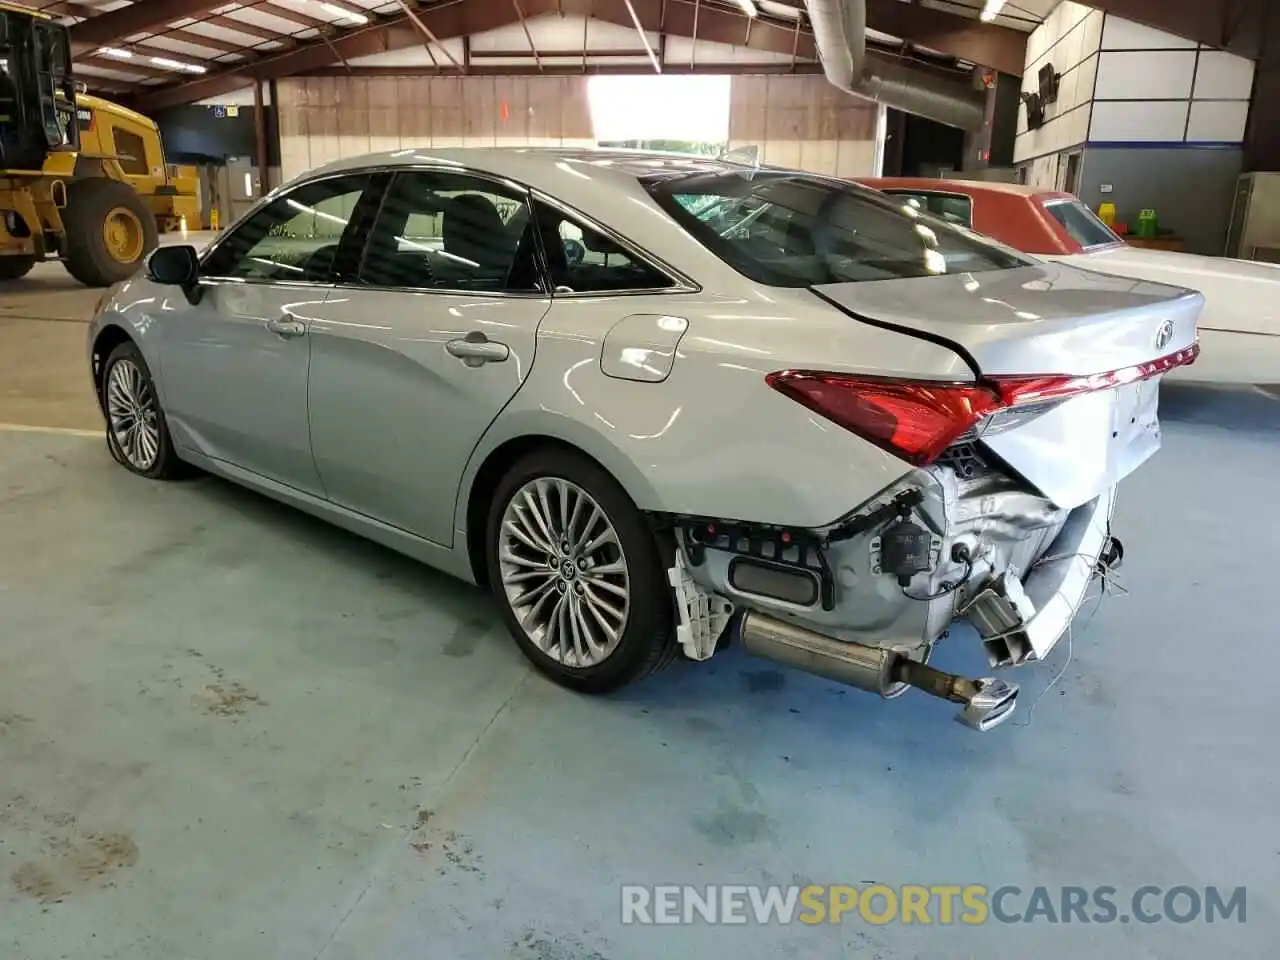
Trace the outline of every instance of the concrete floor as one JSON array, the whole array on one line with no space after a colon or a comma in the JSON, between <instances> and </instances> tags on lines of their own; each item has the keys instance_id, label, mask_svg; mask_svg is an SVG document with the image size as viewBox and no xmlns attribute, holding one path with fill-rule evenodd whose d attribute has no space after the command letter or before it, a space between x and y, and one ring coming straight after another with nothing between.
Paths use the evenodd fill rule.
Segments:
<instances>
[{"instance_id":1,"label":"concrete floor","mask_svg":"<svg viewBox=\"0 0 1280 960\"><path fill-rule=\"evenodd\" d=\"M7 960L302 958L306 960L625 960L656 957L1076 958L1264 957L1280 937L1280 757L1273 735L1277 653L1271 549L1280 539L1275 480L1280 473L1280 402L1260 391L1165 390L1166 450L1125 485L1118 512L1129 596L1109 599L1073 640L1071 666L1034 711L983 737L950 722L950 707L916 694L890 704L729 651L704 666L682 665L609 700L576 697L531 674L481 593L216 479L159 485L133 478L109 462L85 382L82 314L96 298L42 269L19 293L0 293L0 436L0 956ZM621 883L936 884L1249 887L1246 924L871 926L856 918L825 926L626 928L619 923ZM957 634L938 658L944 668L982 670L968 635ZM1046 666L1018 671L1027 706L1066 658L1066 642Z\"/></svg>"}]
</instances>

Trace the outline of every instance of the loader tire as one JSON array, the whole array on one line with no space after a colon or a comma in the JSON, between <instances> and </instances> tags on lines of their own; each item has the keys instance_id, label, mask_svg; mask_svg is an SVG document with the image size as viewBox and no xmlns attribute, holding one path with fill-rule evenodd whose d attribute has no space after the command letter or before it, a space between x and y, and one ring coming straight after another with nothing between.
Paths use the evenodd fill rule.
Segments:
<instances>
[{"instance_id":1,"label":"loader tire","mask_svg":"<svg viewBox=\"0 0 1280 960\"><path fill-rule=\"evenodd\" d=\"M128 184L101 177L93 177L72 182L67 188L67 206L63 212L65 234L63 247L65 268L79 282L92 287L106 287L126 279L138 271L147 255L158 246L158 233L155 218L142 199Z\"/></svg>"},{"instance_id":2,"label":"loader tire","mask_svg":"<svg viewBox=\"0 0 1280 960\"><path fill-rule=\"evenodd\" d=\"M36 262L36 257L32 255L9 255L0 257L0 281L15 280L26 276L33 268Z\"/></svg>"}]
</instances>

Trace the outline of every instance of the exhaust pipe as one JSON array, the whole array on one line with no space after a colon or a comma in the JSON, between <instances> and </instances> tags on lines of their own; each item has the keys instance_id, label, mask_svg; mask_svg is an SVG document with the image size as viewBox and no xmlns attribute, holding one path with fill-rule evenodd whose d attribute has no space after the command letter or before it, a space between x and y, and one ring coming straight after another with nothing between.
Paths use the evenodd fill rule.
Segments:
<instances>
[{"instance_id":1,"label":"exhaust pipe","mask_svg":"<svg viewBox=\"0 0 1280 960\"><path fill-rule=\"evenodd\" d=\"M889 698L897 697L910 686L962 706L956 721L978 731L990 730L1012 716L1018 693L1017 686L994 678L971 679L940 671L888 649L838 640L753 610L745 613L740 626L740 636L744 647L751 654Z\"/></svg>"}]
</instances>

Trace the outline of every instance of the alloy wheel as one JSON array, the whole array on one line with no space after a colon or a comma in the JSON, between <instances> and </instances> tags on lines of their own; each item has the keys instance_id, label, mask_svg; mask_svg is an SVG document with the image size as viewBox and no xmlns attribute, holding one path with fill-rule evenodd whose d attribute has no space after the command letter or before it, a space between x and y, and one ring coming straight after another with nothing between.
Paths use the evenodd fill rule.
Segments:
<instances>
[{"instance_id":1,"label":"alloy wheel","mask_svg":"<svg viewBox=\"0 0 1280 960\"><path fill-rule=\"evenodd\" d=\"M147 471L155 465L160 452L159 410L151 384L138 366L130 359L121 359L114 364L108 374L106 389L106 403L109 426L115 444L131 466L140 471Z\"/></svg>"},{"instance_id":2,"label":"alloy wheel","mask_svg":"<svg viewBox=\"0 0 1280 960\"><path fill-rule=\"evenodd\" d=\"M515 492L505 509L500 527L498 548L501 582L510 606L525 633L541 652L566 667L583 668L599 665L615 650L626 626L630 608L630 579L626 557L614 525L594 498L582 488L561 478L542 477L530 480Z\"/></svg>"}]
</instances>

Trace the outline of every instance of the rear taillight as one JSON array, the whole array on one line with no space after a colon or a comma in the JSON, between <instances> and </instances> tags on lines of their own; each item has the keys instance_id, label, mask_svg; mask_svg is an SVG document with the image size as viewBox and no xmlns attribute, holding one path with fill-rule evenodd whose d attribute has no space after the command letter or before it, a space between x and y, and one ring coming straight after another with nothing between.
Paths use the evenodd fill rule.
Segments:
<instances>
[{"instance_id":1,"label":"rear taillight","mask_svg":"<svg viewBox=\"0 0 1280 960\"><path fill-rule=\"evenodd\" d=\"M986 379L999 394L1003 405L1010 406L1066 399L1073 396L1112 388L1128 383L1152 378L1175 368L1193 363L1199 353L1199 344L1195 343L1184 350L1141 364L1089 376L1049 375L1017 376L994 376Z\"/></svg>"},{"instance_id":2,"label":"rear taillight","mask_svg":"<svg viewBox=\"0 0 1280 960\"><path fill-rule=\"evenodd\" d=\"M1090 376L1048 375L986 377L981 383L889 379L813 371L790 370L771 373L765 378L768 385L827 419L915 465L928 466L952 444L997 412L1008 411L1008 415L1038 416L1072 397L1158 376L1178 366L1191 364L1199 353L1198 343L1188 348L1146 363ZM990 428L1000 429L993 420Z\"/></svg>"},{"instance_id":3,"label":"rear taillight","mask_svg":"<svg viewBox=\"0 0 1280 960\"><path fill-rule=\"evenodd\" d=\"M804 371L784 371L767 375L768 385L826 418L915 465L924 466L936 459L947 447L1002 404L994 391L973 383L893 380Z\"/></svg>"}]
</instances>

